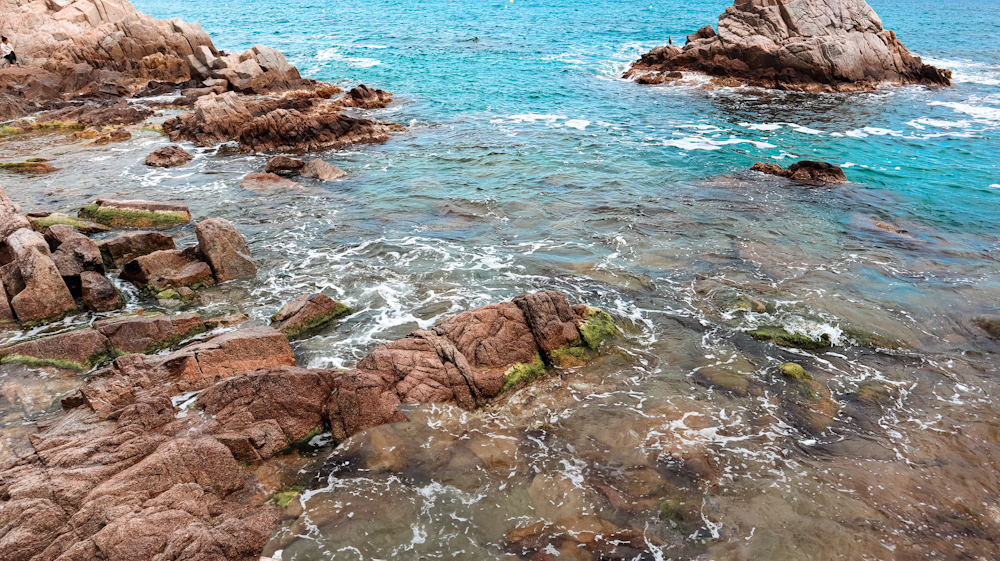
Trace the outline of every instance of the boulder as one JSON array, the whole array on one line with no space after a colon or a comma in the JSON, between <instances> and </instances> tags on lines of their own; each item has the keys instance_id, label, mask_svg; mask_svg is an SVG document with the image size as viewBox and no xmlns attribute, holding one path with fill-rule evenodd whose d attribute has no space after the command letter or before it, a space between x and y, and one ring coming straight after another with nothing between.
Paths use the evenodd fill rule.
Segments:
<instances>
[{"instance_id":1,"label":"boulder","mask_svg":"<svg viewBox=\"0 0 1000 561\"><path fill-rule=\"evenodd\" d=\"M107 312L123 308L125 304L125 299L108 279L100 273L91 271L83 271L80 275L80 287L83 309L96 312Z\"/></svg>"},{"instance_id":2,"label":"boulder","mask_svg":"<svg viewBox=\"0 0 1000 561\"><path fill-rule=\"evenodd\" d=\"M22 228L31 228L30 222L21 212L20 207L9 198L4 190L0 186L0 241L5 240L9 235Z\"/></svg>"},{"instance_id":3,"label":"boulder","mask_svg":"<svg viewBox=\"0 0 1000 561\"><path fill-rule=\"evenodd\" d=\"M146 166L159 167L175 167L183 165L194 159L194 155L187 152L178 146L172 145L155 150L148 155L145 161Z\"/></svg>"},{"instance_id":4,"label":"boulder","mask_svg":"<svg viewBox=\"0 0 1000 561\"><path fill-rule=\"evenodd\" d=\"M302 185L273 173L253 173L248 175L241 181L240 186L246 189L258 192L266 192L279 190L300 189L305 189Z\"/></svg>"},{"instance_id":5,"label":"boulder","mask_svg":"<svg viewBox=\"0 0 1000 561\"><path fill-rule=\"evenodd\" d=\"M758 171L762 173L784 177L801 181L814 182L840 183L848 181L842 168L826 162L805 160L791 165L787 170L775 164L758 162L751 167L751 171Z\"/></svg>"},{"instance_id":6,"label":"boulder","mask_svg":"<svg viewBox=\"0 0 1000 561\"><path fill-rule=\"evenodd\" d=\"M302 177L315 178L325 180L332 180L347 176L347 172L335 167L328 163L318 159L314 159L304 165L301 170Z\"/></svg>"},{"instance_id":7,"label":"boulder","mask_svg":"<svg viewBox=\"0 0 1000 561\"><path fill-rule=\"evenodd\" d=\"M30 213L26 216L30 222L32 228L44 234L51 226L58 225L67 225L72 227L81 234L95 234L110 231L111 227L80 219L69 215L58 213L38 212L40 213Z\"/></svg>"},{"instance_id":8,"label":"boulder","mask_svg":"<svg viewBox=\"0 0 1000 561\"><path fill-rule=\"evenodd\" d=\"M103 274L104 270L103 261L100 250L94 242L68 225L53 225L46 231L45 238L52 250L52 259L67 285L74 294L79 294L81 280L80 276L83 271L90 271Z\"/></svg>"},{"instance_id":9,"label":"boulder","mask_svg":"<svg viewBox=\"0 0 1000 561\"><path fill-rule=\"evenodd\" d=\"M149 228L166 229L189 222L192 217L187 206L140 200L119 200L99 199L94 203L80 209L78 216L111 227Z\"/></svg>"},{"instance_id":10,"label":"boulder","mask_svg":"<svg viewBox=\"0 0 1000 561\"><path fill-rule=\"evenodd\" d=\"M338 100L338 104L344 107L355 107L368 109L383 108L392 100L392 94L378 89L374 90L369 88L363 84L360 84L352 89L342 98Z\"/></svg>"},{"instance_id":11,"label":"boulder","mask_svg":"<svg viewBox=\"0 0 1000 561\"><path fill-rule=\"evenodd\" d=\"M49 366L66 369L85 370L98 363L110 358L111 347L107 338L93 329L85 328L48 336L0 349L3 363L15 362L32 367L42 367Z\"/></svg>"},{"instance_id":12,"label":"boulder","mask_svg":"<svg viewBox=\"0 0 1000 561\"><path fill-rule=\"evenodd\" d=\"M185 252L176 250L160 250L137 258L129 262L123 267L120 278L142 287L159 290L184 286L207 285L215 283L210 266L206 263L192 258Z\"/></svg>"},{"instance_id":13,"label":"boulder","mask_svg":"<svg viewBox=\"0 0 1000 561\"><path fill-rule=\"evenodd\" d=\"M237 279L252 278L256 275L257 270L245 240L228 220L221 218L213 218L198 223L195 230L198 241L198 248L212 269L216 282L224 282Z\"/></svg>"},{"instance_id":14,"label":"boulder","mask_svg":"<svg viewBox=\"0 0 1000 561\"><path fill-rule=\"evenodd\" d=\"M56 172L59 169L49 164L41 162L11 162L9 163L0 163L0 170L4 170L9 172L23 174L39 174Z\"/></svg>"},{"instance_id":15,"label":"boulder","mask_svg":"<svg viewBox=\"0 0 1000 561\"><path fill-rule=\"evenodd\" d=\"M328 296L319 293L308 295L302 295L294 299L271 317L271 326L282 332L290 339L294 339L307 332L322 326L336 318L349 313L350 309L343 304L337 302Z\"/></svg>"},{"instance_id":16,"label":"boulder","mask_svg":"<svg viewBox=\"0 0 1000 561\"><path fill-rule=\"evenodd\" d=\"M739 83L768 88L811 91L851 91L875 89L880 83L950 85L951 71L927 65L909 51L891 30L884 29L881 20L864 0L738 0L719 17L718 33L708 25L689 37L683 48L668 46L655 48L633 64L624 77L643 77L653 73L677 71L694 71L732 79Z\"/></svg>"},{"instance_id":17,"label":"boulder","mask_svg":"<svg viewBox=\"0 0 1000 561\"><path fill-rule=\"evenodd\" d=\"M48 245L42 235L27 228L22 228L7 237L7 243L20 276L24 283L24 289L19 291L11 300L11 306L19 320L25 327L57 320L77 311L77 307L72 296L52 258Z\"/></svg>"},{"instance_id":18,"label":"boulder","mask_svg":"<svg viewBox=\"0 0 1000 561\"><path fill-rule=\"evenodd\" d=\"M302 169L306 164L301 160L279 155L270 158L265 169L266 174L267 173L296 172Z\"/></svg>"},{"instance_id":19,"label":"boulder","mask_svg":"<svg viewBox=\"0 0 1000 561\"><path fill-rule=\"evenodd\" d=\"M121 234L109 240L102 242L99 246L106 268L120 268L133 259L161 250L172 250L176 248L172 238L158 232L150 231L136 231Z\"/></svg>"},{"instance_id":20,"label":"boulder","mask_svg":"<svg viewBox=\"0 0 1000 561\"><path fill-rule=\"evenodd\" d=\"M184 340L204 332L208 330L201 316L197 312L170 316L161 314L153 314L122 317L96 321L93 325L94 329L107 338L115 349L123 353L151 353L161 349L170 347Z\"/></svg>"}]
</instances>

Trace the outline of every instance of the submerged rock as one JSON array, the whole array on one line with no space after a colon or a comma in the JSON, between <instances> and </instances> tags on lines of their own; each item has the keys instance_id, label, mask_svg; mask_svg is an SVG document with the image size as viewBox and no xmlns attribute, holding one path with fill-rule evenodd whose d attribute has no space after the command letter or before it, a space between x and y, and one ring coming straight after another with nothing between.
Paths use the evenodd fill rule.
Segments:
<instances>
[{"instance_id":1,"label":"submerged rock","mask_svg":"<svg viewBox=\"0 0 1000 561\"><path fill-rule=\"evenodd\" d=\"M289 190L304 189L302 185L273 173L251 173L244 177L244 179L240 182L240 186L251 191L262 192L278 190Z\"/></svg>"},{"instance_id":2,"label":"submerged rock","mask_svg":"<svg viewBox=\"0 0 1000 561\"><path fill-rule=\"evenodd\" d=\"M78 216L112 227L146 228L167 229L189 222L191 218L190 212L186 206L151 201L137 200L121 200L99 199L94 203L80 209Z\"/></svg>"},{"instance_id":3,"label":"submerged rock","mask_svg":"<svg viewBox=\"0 0 1000 561\"><path fill-rule=\"evenodd\" d=\"M355 107L368 109L385 108L386 104L392 101L392 94L382 90L369 88L363 84L360 84L352 89L342 98L338 100L338 104L344 107Z\"/></svg>"},{"instance_id":4,"label":"submerged rock","mask_svg":"<svg viewBox=\"0 0 1000 561\"><path fill-rule=\"evenodd\" d=\"M145 161L145 165L155 167L175 167L183 165L194 159L194 155L187 152L178 146L172 145L155 150L148 155Z\"/></svg>"},{"instance_id":5,"label":"submerged rock","mask_svg":"<svg viewBox=\"0 0 1000 561\"><path fill-rule=\"evenodd\" d=\"M176 248L172 238L158 232L150 231L137 231L124 233L100 243L99 247L106 267L119 269L134 259L161 250L172 250Z\"/></svg>"},{"instance_id":6,"label":"submerged rock","mask_svg":"<svg viewBox=\"0 0 1000 561\"><path fill-rule=\"evenodd\" d=\"M625 75L651 83L657 74L680 71L697 71L758 87L811 91L851 91L875 89L880 83L950 85L951 71L927 65L909 51L892 31L883 28L881 20L864 0L738 0L719 17L718 34L710 25L688 36L684 48L672 45L657 47L635 62Z\"/></svg>"},{"instance_id":7,"label":"submerged rock","mask_svg":"<svg viewBox=\"0 0 1000 561\"><path fill-rule=\"evenodd\" d=\"M306 165L304 161L280 155L270 158L265 169L265 173L277 173L289 171L293 172L301 170Z\"/></svg>"},{"instance_id":8,"label":"submerged rock","mask_svg":"<svg viewBox=\"0 0 1000 561\"><path fill-rule=\"evenodd\" d=\"M271 317L271 326L282 332L290 339L294 339L312 330L316 329L337 318L350 312L349 308L345 305L337 302L328 296L319 293L308 295L302 295L294 299Z\"/></svg>"},{"instance_id":9,"label":"submerged rock","mask_svg":"<svg viewBox=\"0 0 1000 561\"><path fill-rule=\"evenodd\" d=\"M990 336L994 338L1000 339L1000 320L994 319L979 319L973 322Z\"/></svg>"},{"instance_id":10,"label":"submerged rock","mask_svg":"<svg viewBox=\"0 0 1000 561\"><path fill-rule=\"evenodd\" d=\"M59 170L52 165L40 162L12 162L10 163L0 163L0 170L3 170L15 173L29 173L33 174L50 173Z\"/></svg>"},{"instance_id":11,"label":"submerged rock","mask_svg":"<svg viewBox=\"0 0 1000 561\"><path fill-rule=\"evenodd\" d=\"M229 221L223 218L211 218L198 223L195 230L198 241L198 248L211 268L216 282L224 282L237 279L252 278L256 275L257 270L245 240Z\"/></svg>"},{"instance_id":12,"label":"submerged rock","mask_svg":"<svg viewBox=\"0 0 1000 561\"><path fill-rule=\"evenodd\" d=\"M826 162L804 160L791 165L787 170L775 164L757 162L752 166L751 170L787 178L804 181L818 181L832 183L848 182L846 176L842 168Z\"/></svg>"},{"instance_id":13,"label":"submerged rock","mask_svg":"<svg viewBox=\"0 0 1000 561\"><path fill-rule=\"evenodd\" d=\"M769 341L781 346L812 350L831 347L832 345L829 335L824 334L818 339L811 338L807 336L790 332L779 326L763 326L746 332L757 341Z\"/></svg>"},{"instance_id":14,"label":"submerged rock","mask_svg":"<svg viewBox=\"0 0 1000 561\"><path fill-rule=\"evenodd\" d=\"M301 170L301 176L309 178L315 178L325 180L332 180L347 176L347 172L335 167L328 163L318 159L314 159L304 165Z\"/></svg>"}]
</instances>

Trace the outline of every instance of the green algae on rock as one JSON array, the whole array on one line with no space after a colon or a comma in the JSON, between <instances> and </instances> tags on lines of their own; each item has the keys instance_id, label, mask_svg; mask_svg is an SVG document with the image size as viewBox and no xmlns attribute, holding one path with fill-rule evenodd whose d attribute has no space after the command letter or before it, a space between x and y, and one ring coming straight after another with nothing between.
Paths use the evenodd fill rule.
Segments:
<instances>
[{"instance_id":1,"label":"green algae on rock","mask_svg":"<svg viewBox=\"0 0 1000 561\"><path fill-rule=\"evenodd\" d=\"M190 212L186 206L140 200L111 200L99 199L94 203L80 209L78 216L107 226L116 227L169 229L175 226L189 222L191 218Z\"/></svg>"},{"instance_id":2,"label":"green algae on rock","mask_svg":"<svg viewBox=\"0 0 1000 561\"><path fill-rule=\"evenodd\" d=\"M596 351L600 346L603 341L615 337L618 333L618 329L610 315L599 308L588 306L583 320L578 327L583 340L589 348Z\"/></svg>"},{"instance_id":3,"label":"green algae on rock","mask_svg":"<svg viewBox=\"0 0 1000 561\"><path fill-rule=\"evenodd\" d=\"M973 323L986 332L991 337L1000 339L1000 320L994 319L978 319Z\"/></svg>"},{"instance_id":4,"label":"green algae on rock","mask_svg":"<svg viewBox=\"0 0 1000 561\"><path fill-rule=\"evenodd\" d=\"M832 343L828 334L824 334L818 339L814 339L807 336L790 332L779 326L763 326L746 332L749 336L758 341L770 341L780 346L798 348L807 350L811 350L832 347Z\"/></svg>"},{"instance_id":5,"label":"green algae on rock","mask_svg":"<svg viewBox=\"0 0 1000 561\"><path fill-rule=\"evenodd\" d=\"M802 366L796 363L788 362L779 366L781 372L784 377L795 380L812 380L812 375L807 372Z\"/></svg>"},{"instance_id":6,"label":"green algae on rock","mask_svg":"<svg viewBox=\"0 0 1000 561\"><path fill-rule=\"evenodd\" d=\"M319 328L337 318L350 313L350 308L343 304L335 301L328 296L318 293L298 296L271 317L271 325L283 333L290 341Z\"/></svg>"},{"instance_id":7,"label":"green algae on rock","mask_svg":"<svg viewBox=\"0 0 1000 561\"><path fill-rule=\"evenodd\" d=\"M503 376L503 386L501 392L505 392L514 387L522 383L526 384L546 374L546 369L540 355L536 354L536 361L530 364L516 363L505 372Z\"/></svg>"},{"instance_id":8,"label":"green algae on rock","mask_svg":"<svg viewBox=\"0 0 1000 561\"><path fill-rule=\"evenodd\" d=\"M12 162L10 163L0 163L0 170L4 170L16 173L50 173L58 170L59 168L40 162Z\"/></svg>"},{"instance_id":9,"label":"green algae on rock","mask_svg":"<svg viewBox=\"0 0 1000 561\"><path fill-rule=\"evenodd\" d=\"M566 368L581 366L585 365L594 358L595 352L584 346L564 346L551 351L549 354L550 361L556 366Z\"/></svg>"},{"instance_id":10,"label":"green algae on rock","mask_svg":"<svg viewBox=\"0 0 1000 561\"><path fill-rule=\"evenodd\" d=\"M41 358L23 355L8 355L0 359L0 363L5 364L18 364L30 368L39 368L52 367L63 370L84 371L89 369L89 365L80 363L67 359L45 358Z\"/></svg>"},{"instance_id":11,"label":"green algae on rock","mask_svg":"<svg viewBox=\"0 0 1000 561\"><path fill-rule=\"evenodd\" d=\"M93 234L110 231L110 227L61 213L32 213L27 216L32 228L43 233L50 227L54 225L68 225L73 227L79 232L85 234Z\"/></svg>"},{"instance_id":12,"label":"green algae on rock","mask_svg":"<svg viewBox=\"0 0 1000 561\"><path fill-rule=\"evenodd\" d=\"M305 483L297 483L284 488L273 494L268 500L269 503L282 508L287 508L292 502L301 492L305 487Z\"/></svg>"}]
</instances>

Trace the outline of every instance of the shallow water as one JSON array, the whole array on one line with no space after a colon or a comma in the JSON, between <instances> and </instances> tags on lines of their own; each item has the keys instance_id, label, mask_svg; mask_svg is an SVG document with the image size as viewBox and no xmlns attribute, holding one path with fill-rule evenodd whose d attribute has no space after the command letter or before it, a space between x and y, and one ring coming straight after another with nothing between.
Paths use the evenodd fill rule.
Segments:
<instances>
[{"instance_id":1,"label":"shallow water","mask_svg":"<svg viewBox=\"0 0 1000 561\"><path fill-rule=\"evenodd\" d=\"M100 196L184 201L197 219L224 215L246 235L260 270L258 278L204 291L202 314L248 313L257 324L301 292L322 291L354 308L354 314L295 346L300 366L349 367L375 346L464 310L539 289L562 289L572 301L602 306L616 317L624 333L596 364L537 383L506 404L475 415L439 405L409 409L409 424L375 428L337 447L300 501L305 514L280 529L265 553L282 550L282 559L515 558L526 550L509 546L508 534L543 520L560 529L546 545L562 559L583 558L568 536L638 529L653 553L608 552L606 558L823 559L995 558L1000 526L998 345L973 320L1000 314L1000 173L996 167L1000 119L997 2L871 2L884 21L917 54L956 71L954 88L909 87L827 96L724 88L640 86L617 78L629 63L651 47L716 21L728 2L489 2L197 2L136 2L145 13L201 22L219 48L238 51L260 42L279 48L309 77L387 89L396 101L373 115L407 126L386 144L326 152L322 157L350 174L343 181L305 183L302 192L257 193L238 186L243 175L264 168L265 156L225 155L201 148L191 166L172 170L147 169L141 161L167 140L148 132L111 147L85 148L57 133L7 139L0 144L3 159L43 155L63 170L43 177L0 177L5 190L27 210L72 211ZM10 431L49 406L47 399L73 387L64 374L3 368L3 419ZM746 171L757 160L787 164L806 157L841 164L854 184L809 189ZM765 324L832 339L833 350L796 351L754 341L743 332ZM812 416L776 366L797 361L815 376L828 418ZM660 518L660 504L680 498L697 505L678 525ZM897 350L876 350L860 345L866 332L900 343ZM771 305L765 314L738 311L743 295ZM179 247L195 243L192 225L176 229ZM743 381L742 390L724 391L709 380ZM129 306L155 308L155 303L132 292ZM37 331L2 333L3 343L35 335ZM81 315L49 330L90 321Z\"/></svg>"}]
</instances>

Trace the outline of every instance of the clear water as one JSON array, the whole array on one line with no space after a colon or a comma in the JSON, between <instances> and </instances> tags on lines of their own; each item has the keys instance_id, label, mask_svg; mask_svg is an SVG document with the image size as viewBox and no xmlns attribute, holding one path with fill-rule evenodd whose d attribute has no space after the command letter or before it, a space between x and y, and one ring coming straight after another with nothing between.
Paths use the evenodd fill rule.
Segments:
<instances>
[{"instance_id":1,"label":"clear water","mask_svg":"<svg viewBox=\"0 0 1000 561\"><path fill-rule=\"evenodd\" d=\"M357 313L296 347L300 366L348 367L373 347L460 311L543 288L564 290L573 301L600 305L614 314L625 334L601 362L538 384L504 407L471 415L443 407L415 408L407 425L376 428L341 445L300 503L304 514L278 531L265 553L282 550L282 559L519 558L505 544L508 532L544 519L571 533L605 526L643 530L655 544L647 559L837 559L993 558L1000 531L998 345L973 323L975 318L1000 315L1000 173L997 169L1000 119L999 2L870 2L888 28L925 61L955 69L954 88L894 87L868 93L823 96L709 87L645 87L617 78L644 51L715 21L728 2L576 2L218 1L152 2L135 2L144 13L201 22L219 48L237 51L259 42L278 48L307 76L349 86L360 82L395 93L395 103L373 115L407 126L386 144L324 153L323 158L350 173L347 179L290 193L256 193L238 187L243 175L264 168L265 156L221 156L206 148L189 168L151 171L140 162L165 140L149 132L112 148L88 149L57 135L3 141L3 156L49 155L63 171L37 178L2 177L4 188L26 209L73 210L100 195L185 201L198 219L225 215L246 234L262 274L205 292L203 314L244 311L259 323L298 293L321 290L353 307ZM778 363L800 361L831 394L839 413L827 431L809 431L785 402ZM799 159L820 159L844 166L852 185L810 189L744 171L758 160L789 164ZM48 373L5 371L8 417L36 413L70 382ZM831 351L792 351L750 341L741 331L766 323L835 340ZM746 372L762 392L738 398L695 382L708 369ZM698 502L702 518L677 529L657 516L658 505L678 489ZM857 345L850 328L902 341L902 350L878 353ZM742 293L775 305L773 314L733 312L732 300ZM876 382L887 390L879 406L860 406L856 396ZM612 487L635 498L635 508L614 505L600 487ZM178 244L194 243L193 228L181 227ZM880 220L908 233L896 235L876 225ZM554 544L562 560L580 553ZM132 307L156 304L133 294ZM7 342L32 335L10 331Z\"/></svg>"}]
</instances>

